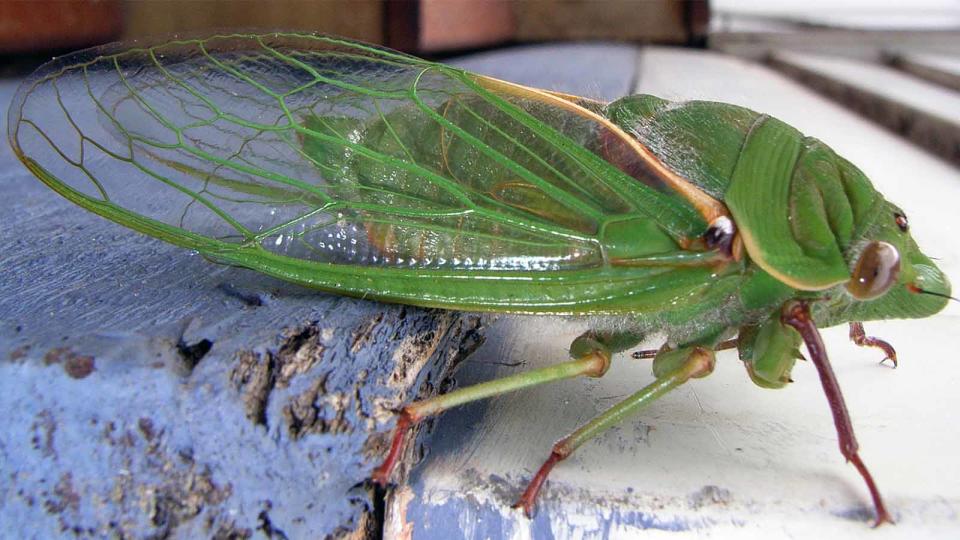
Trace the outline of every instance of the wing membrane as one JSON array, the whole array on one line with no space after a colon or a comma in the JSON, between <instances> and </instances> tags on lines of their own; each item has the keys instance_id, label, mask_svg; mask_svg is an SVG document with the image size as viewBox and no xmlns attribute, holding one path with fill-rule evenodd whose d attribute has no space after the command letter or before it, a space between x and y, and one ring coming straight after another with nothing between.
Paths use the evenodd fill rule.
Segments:
<instances>
[{"instance_id":1,"label":"wing membrane","mask_svg":"<svg viewBox=\"0 0 960 540\"><path fill-rule=\"evenodd\" d=\"M638 181L603 157L608 140L595 121L534 97L486 88L476 75L378 48L323 36L272 34L176 41L148 48L97 49L65 57L43 68L22 86L11 107L8 134L19 157L47 184L80 205L139 230L226 260L282 276L285 264L314 275L315 285L359 294L372 288L348 284L339 271L403 279L405 269L430 270L452 279L489 277L535 271L564 272L606 268L603 239L606 223L631 219L655 221L665 236L678 240L699 235L706 224L683 197L662 186ZM638 276L662 271L636 271Z\"/></svg>"}]
</instances>

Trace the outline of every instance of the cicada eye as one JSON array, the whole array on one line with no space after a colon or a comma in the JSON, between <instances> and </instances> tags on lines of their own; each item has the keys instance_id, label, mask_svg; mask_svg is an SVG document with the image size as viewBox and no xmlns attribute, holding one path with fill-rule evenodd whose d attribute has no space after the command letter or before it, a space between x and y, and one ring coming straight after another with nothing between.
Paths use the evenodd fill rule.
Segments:
<instances>
[{"instance_id":1,"label":"cicada eye","mask_svg":"<svg viewBox=\"0 0 960 540\"><path fill-rule=\"evenodd\" d=\"M903 214L898 212L894 214L895 222L899 229L904 233L908 232L909 228L909 223L907 217Z\"/></svg>"},{"instance_id":2,"label":"cicada eye","mask_svg":"<svg viewBox=\"0 0 960 540\"><path fill-rule=\"evenodd\" d=\"M900 256L898 250L891 244L879 241L873 241L865 248L856 265L851 278L847 285L848 290L852 296L860 300L869 300L880 296L890 289L893 284L897 282L900 270Z\"/></svg>"}]
</instances>

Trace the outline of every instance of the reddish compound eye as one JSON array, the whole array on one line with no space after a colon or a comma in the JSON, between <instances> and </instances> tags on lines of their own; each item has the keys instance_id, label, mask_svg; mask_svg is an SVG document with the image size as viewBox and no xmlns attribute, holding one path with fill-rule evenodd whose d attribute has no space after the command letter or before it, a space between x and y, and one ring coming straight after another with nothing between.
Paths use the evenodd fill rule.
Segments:
<instances>
[{"instance_id":1,"label":"reddish compound eye","mask_svg":"<svg viewBox=\"0 0 960 540\"><path fill-rule=\"evenodd\" d=\"M874 241L868 245L860 256L847 287L851 295L860 300L869 300L879 297L889 290L893 284L897 282L900 270L900 255L895 247L886 242Z\"/></svg>"},{"instance_id":2,"label":"reddish compound eye","mask_svg":"<svg viewBox=\"0 0 960 540\"><path fill-rule=\"evenodd\" d=\"M908 232L909 228L908 218L904 214L898 213L894 214L896 224L902 232Z\"/></svg>"}]
</instances>

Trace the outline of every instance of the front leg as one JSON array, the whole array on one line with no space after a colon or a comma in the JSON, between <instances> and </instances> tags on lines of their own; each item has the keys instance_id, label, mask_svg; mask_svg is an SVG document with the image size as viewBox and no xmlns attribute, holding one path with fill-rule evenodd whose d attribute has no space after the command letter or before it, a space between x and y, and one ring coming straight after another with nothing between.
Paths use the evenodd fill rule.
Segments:
<instances>
[{"instance_id":1,"label":"front leg","mask_svg":"<svg viewBox=\"0 0 960 540\"><path fill-rule=\"evenodd\" d=\"M849 336L852 341L859 346L866 347L875 347L883 350L886 356L881 360L881 364L887 360L890 359L895 369L898 365L897 353L894 348L887 342L871 336L867 336L861 322L851 322L849 325Z\"/></svg>"},{"instance_id":2,"label":"front leg","mask_svg":"<svg viewBox=\"0 0 960 540\"><path fill-rule=\"evenodd\" d=\"M808 304L798 301L792 301L784 305L781 317L783 323L796 329L804 341L812 361L816 367L831 410L838 436L839 444L842 455L855 466L867 485L876 510L876 527L885 522L893 523L872 476L858 454L859 447L840 387L830 364L826 350L819 333L813 321Z\"/></svg>"}]
</instances>

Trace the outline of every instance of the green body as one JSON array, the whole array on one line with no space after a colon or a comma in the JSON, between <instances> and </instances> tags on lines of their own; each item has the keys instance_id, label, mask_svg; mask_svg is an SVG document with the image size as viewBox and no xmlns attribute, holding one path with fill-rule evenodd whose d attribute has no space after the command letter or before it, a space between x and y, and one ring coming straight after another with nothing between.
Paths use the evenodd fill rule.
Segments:
<instances>
[{"instance_id":1,"label":"green body","mask_svg":"<svg viewBox=\"0 0 960 540\"><path fill-rule=\"evenodd\" d=\"M20 159L46 184L70 200L119 223L224 262L335 293L422 306L485 311L623 316L629 337L665 331L673 345L714 344L739 333L741 354L758 385L781 387L798 352L799 339L775 316L787 299L814 299L814 315L823 327L844 322L933 315L946 304L942 297L910 293L919 279L925 289L949 295L948 280L893 221L898 209L883 199L860 171L821 143L772 118L737 106L708 102L672 103L650 96L633 96L608 104L585 103L583 109L606 118L637 139L656 157L640 157L611 136L611 128L552 99L496 89L488 79L386 50L323 36L272 34L174 42L146 49L100 49L67 56L41 69L21 87L10 109L8 135ZM709 226L699 209L658 174L657 162L728 208L747 249L740 260L717 261L699 239ZM903 254L900 282L878 299L858 302L843 289L865 245L874 239L891 243Z\"/></svg>"}]
</instances>

